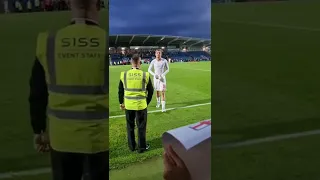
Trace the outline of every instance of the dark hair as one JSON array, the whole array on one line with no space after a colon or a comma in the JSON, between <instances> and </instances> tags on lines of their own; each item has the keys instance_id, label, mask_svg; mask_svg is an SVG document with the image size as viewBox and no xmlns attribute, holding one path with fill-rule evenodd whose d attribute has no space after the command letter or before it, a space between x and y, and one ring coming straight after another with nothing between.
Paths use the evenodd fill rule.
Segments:
<instances>
[{"instance_id":1,"label":"dark hair","mask_svg":"<svg viewBox=\"0 0 320 180\"><path fill-rule=\"evenodd\" d=\"M138 63L140 59L140 55L138 54L134 54L132 57L132 61L137 64Z\"/></svg>"}]
</instances>

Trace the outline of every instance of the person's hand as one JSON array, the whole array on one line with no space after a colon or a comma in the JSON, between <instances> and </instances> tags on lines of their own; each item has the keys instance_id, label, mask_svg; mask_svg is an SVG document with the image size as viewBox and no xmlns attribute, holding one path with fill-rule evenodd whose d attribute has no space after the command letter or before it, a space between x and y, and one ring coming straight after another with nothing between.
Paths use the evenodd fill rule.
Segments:
<instances>
[{"instance_id":1,"label":"person's hand","mask_svg":"<svg viewBox=\"0 0 320 180\"><path fill-rule=\"evenodd\" d=\"M158 79L159 79L159 75L155 75L155 78Z\"/></svg>"},{"instance_id":2,"label":"person's hand","mask_svg":"<svg viewBox=\"0 0 320 180\"><path fill-rule=\"evenodd\" d=\"M163 76L160 76L160 80L162 83L164 79Z\"/></svg>"},{"instance_id":3,"label":"person's hand","mask_svg":"<svg viewBox=\"0 0 320 180\"><path fill-rule=\"evenodd\" d=\"M163 176L164 180L191 180L191 176L184 162L183 161L176 153L172 148L171 146L170 146L166 148L164 154L163 153L164 165L164 171Z\"/></svg>"},{"instance_id":4,"label":"person's hand","mask_svg":"<svg viewBox=\"0 0 320 180\"><path fill-rule=\"evenodd\" d=\"M124 104L120 104L120 108L121 110L125 110L125 105Z\"/></svg>"},{"instance_id":5,"label":"person's hand","mask_svg":"<svg viewBox=\"0 0 320 180\"><path fill-rule=\"evenodd\" d=\"M36 151L40 153L49 152L50 150L50 143L49 138L46 132L39 134L34 134L34 140L33 138L34 143L34 147Z\"/></svg>"}]
</instances>

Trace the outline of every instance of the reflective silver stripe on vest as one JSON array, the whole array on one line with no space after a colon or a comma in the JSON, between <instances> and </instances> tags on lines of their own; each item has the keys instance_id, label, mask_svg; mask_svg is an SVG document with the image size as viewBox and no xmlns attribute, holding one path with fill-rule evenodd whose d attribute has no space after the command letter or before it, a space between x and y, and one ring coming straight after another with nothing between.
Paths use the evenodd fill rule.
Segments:
<instances>
[{"instance_id":1,"label":"reflective silver stripe on vest","mask_svg":"<svg viewBox=\"0 0 320 180\"><path fill-rule=\"evenodd\" d=\"M104 84L100 86L84 86L70 85L72 86L66 85L57 85L56 82L56 74L55 53L55 35L51 34L48 36L47 45L47 63L50 82L50 84L48 84L48 90L52 92L61 93L71 94L84 95L102 95L107 94L109 90L108 86L109 82L109 78L108 80L109 75L108 68L109 70L107 59L105 61L105 71Z\"/></svg>"},{"instance_id":2,"label":"reflective silver stripe on vest","mask_svg":"<svg viewBox=\"0 0 320 180\"><path fill-rule=\"evenodd\" d=\"M142 84L142 88L138 89L139 88L127 88L127 72L124 72L124 90L127 91L137 92L146 91L146 72L143 72Z\"/></svg>"},{"instance_id":3,"label":"reflective silver stripe on vest","mask_svg":"<svg viewBox=\"0 0 320 180\"><path fill-rule=\"evenodd\" d=\"M68 85L57 85L56 75L55 52L55 34L49 34L47 41L47 61L48 73L50 81L48 85L48 90L52 92L65 94L80 95L107 95L109 90L108 86L109 84L109 66L107 57L104 63L105 65L104 70L104 84L100 86L90 86ZM48 108L48 114L49 114L61 119L89 120L102 119L109 119L109 110L106 108L96 108L92 108L92 111L88 110L89 111L80 111L60 110L56 110ZM108 52L106 48L106 57Z\"/></svg>"},{"instance_id":4,"label":"reflective silver stripe on vest","mask_svg":"<svg viewBox=\"0 0 320 180\"><path fill-rule=\"evenodd\" d=\"M105 92L101 93L101 86L61 86L57 85L55 86L50 86L49 84L50 88L48 87L51 92L60 93L69 94L86 95L91 95L89 94L96 95L102 95L107 93ZM90 92L92 93L89 93Z\"/></svg>"},{"instance_id":5,"label":"reflective silver stripe on vest","mask_svg":"<svg viewBox=\"0 0 320 180\"><path fill-rule=\"evenodd\" d=\"M127 99L134 100L141 100L146 99L146 96L126 96L123 98Z\"/></svg>"}]
</instances>

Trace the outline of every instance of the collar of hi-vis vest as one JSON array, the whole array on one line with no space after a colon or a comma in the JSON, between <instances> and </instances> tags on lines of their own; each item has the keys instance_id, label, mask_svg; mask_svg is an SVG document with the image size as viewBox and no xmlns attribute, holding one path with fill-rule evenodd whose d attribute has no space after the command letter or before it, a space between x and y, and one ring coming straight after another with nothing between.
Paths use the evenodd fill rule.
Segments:
<instances>
[{"instance_id":1,"label":"collar of hi-vis vest","mask_svg":"<svg viewBox=\"0 0 320 180\"><path fill-rule=\"evenodd\" d=\"M80 24L95 25L99 25L98 22L91 19L85 18L74 18L71 20L71 24Z\"/></svg>"}]
</instances>

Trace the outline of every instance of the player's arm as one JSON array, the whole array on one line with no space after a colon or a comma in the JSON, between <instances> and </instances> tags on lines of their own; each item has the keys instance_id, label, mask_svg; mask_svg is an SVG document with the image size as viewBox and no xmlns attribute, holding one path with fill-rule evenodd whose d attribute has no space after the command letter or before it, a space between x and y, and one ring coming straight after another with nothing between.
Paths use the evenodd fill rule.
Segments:
<instances>
[{"instance_id":1,"label":"player's arm","mask_svg":"<svg viewBox=\"0 0 320 180\"><path fill-rule=\"evenodd\" d=\"M148 106L151 101L153 96L154 90L154 88L152 84L151 77L149 77L149 80L147 86L147 105L148 103Z\"/></svg>"},{"instance_id":2,"label":"player's arm","mask_svg":"<svg viewBox=\"0 0 320 180\"><path fill-rule=\"evenodd\" d=\"M166 75L169 71L169 64L167 60L165 60L165 64L166 70L162 75L162 76L166 76Z\"/></svg>"},{"instance_id":3,"label":"player's arm","mask_svg":"<svg viewBox=\"0 0 320 180\"><path fill-rule=\"evenodd\" d=\"M37 58L36 59L32 68L32 71L29 83L30 87L29 102L31 125L33 129L34 134L41 134L41 133L46 131L46 121L47 117L46 113L48 102L48 93L47 86L45 78L45 72L42 66Z\"/></svg>"},{"instance_id":4,"label":"player's arm","mask_svg":"<svg viewBox=\"0 0 320 180\"><path fill-rule=\"evenodd\" d=\"M152 76L155 76L155 74L152 70L152 69L154 65L154 60L152 60L149 66L148 71Z\"/></svg>"}]
</instances>

